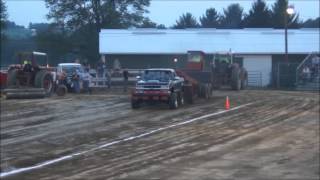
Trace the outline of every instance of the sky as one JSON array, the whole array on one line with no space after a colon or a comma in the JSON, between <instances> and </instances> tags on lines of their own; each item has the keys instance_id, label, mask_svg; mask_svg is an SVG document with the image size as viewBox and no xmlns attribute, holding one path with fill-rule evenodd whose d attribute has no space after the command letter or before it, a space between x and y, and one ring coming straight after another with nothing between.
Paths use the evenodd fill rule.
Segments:
<instances>
[{"instance_id":1,"label":"sky","mask_svg":"<svg viewBox=\"0 0 320 180\"><path fill-rule=\"evenodd\" d=\"M233 3L239 3L244 9L245 13L247 13L251 7L251 4L255 1L251 0L182 0L150 0L149 13L145 15L158 24L163 24L167 27L172 26L180 16L184 13L189 12L199 19L199 17L203 15L208 8L213 7L220 13L222 13L224 8ZM50 22L46 19L46 15L49 11L45 6L45 2L42 0L4 0L6 4L9 17L8 19L15 22L16 24L21 25L28 27L30 22L35 23ZM319 0L289 0L289 4L295 6L295 11L299 13L299 17L304 20L311 18L319 17L320 9L320 4ZM267 0L267 4L270 8L275 1L276 0Z\"/></svg>"}]
</instances>

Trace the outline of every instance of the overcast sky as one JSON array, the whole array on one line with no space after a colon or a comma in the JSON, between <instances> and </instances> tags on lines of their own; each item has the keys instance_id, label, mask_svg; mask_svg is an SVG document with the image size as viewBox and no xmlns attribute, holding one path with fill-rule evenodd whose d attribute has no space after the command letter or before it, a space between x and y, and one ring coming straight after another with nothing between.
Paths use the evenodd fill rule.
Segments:
<instances>
[{"instance_id":1,"label":"overcast sky","mask_svg":"<svg viewBox=\"0 0 320 180\"><path fill-rule=\"evenodd\" d=\"M204 14L206 9L213 7L219 12L222 13L224 8L226 8L229 4L234 3L239 3L243 8L246 13L251 7L253 0L237 0L239 1L231 0L150 0L151 4L148 9L150 14L146 14L150 19L158 24L163 24L168 27L172 26L175 22L183 13L190 12L196 17L198 18ZM5 0L9 16L9 20L14 22L19 25L23 25L27 27L30 22L35 23L48 22L46 15L48 11L43 0ZM289 0L289 4L294 5L295 9L299 14L301 19L305 20L309 18L315 18L320 16L319 13L319 0ZM267 4L271 7L275 0L266 0Z\"/></svg>"}]
</instances>

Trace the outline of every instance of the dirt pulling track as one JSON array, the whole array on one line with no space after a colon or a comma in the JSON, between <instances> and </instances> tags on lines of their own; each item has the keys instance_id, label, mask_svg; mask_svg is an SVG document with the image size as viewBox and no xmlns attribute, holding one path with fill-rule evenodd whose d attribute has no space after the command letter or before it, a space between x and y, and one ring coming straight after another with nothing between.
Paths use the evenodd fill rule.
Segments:
<instances>
[{"instance_id":1,"label":"dirt pulling track","mask_svg":"<svg viewBox=\"0 0 320 180\"><path fill-rule=\"evenodd\" d=\"M128 95L117 93L112 93L88 95L68 95L64 98L53 97L48 99L30 100L1 100L1 179L155 179L319 179L319 94L315 93L276 91L263 91L248 90L240 92L226 91L218 91L214 93L214 97L208 101L198 100L192 105L186 105L176 110L170 110L165 106L156 106L146 107L136 110L130 108ZM231 111L224 111L224 102L226 94L231 98Z\"/></svg>"}]
</instances>

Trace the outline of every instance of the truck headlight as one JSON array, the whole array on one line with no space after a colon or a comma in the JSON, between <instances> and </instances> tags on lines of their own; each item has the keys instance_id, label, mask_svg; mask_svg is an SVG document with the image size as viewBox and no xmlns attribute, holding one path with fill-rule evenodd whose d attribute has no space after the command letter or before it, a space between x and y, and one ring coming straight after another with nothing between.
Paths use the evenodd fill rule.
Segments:
<instances>
[{"instance_id":1,"label":"truck headlight","mask_svg":"<svg viewBox=\"0 0 320 180\"><path fill-rule=\"evenodd\" d=\"M141 94L145 91L141 89L137 89L136 88L135 93L140 94Z\"/></svg>"},{"instance_id":2,"label":"truck headlight","mask_svg":"<svg viewBox=\"0 0 320 180\"><path fill-rule=\"evenodd\" d=\"M169 86L167 85L161 85L161 87L159 88L164 89L169 89Z\"/></svg>"}]
</instances>

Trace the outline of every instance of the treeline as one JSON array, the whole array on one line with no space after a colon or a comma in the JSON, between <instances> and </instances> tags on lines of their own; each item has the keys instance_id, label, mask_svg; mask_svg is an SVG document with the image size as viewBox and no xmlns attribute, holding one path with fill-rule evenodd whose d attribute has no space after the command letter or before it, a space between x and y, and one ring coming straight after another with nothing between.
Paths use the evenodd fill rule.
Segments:
<instances>
[{"instance_id":1,"label":"treeline","mask_svg":"<svg viewBox=\"0 0 320 180\"><path fill-rule=\"evenodd\" d=\"M309 19L304 22L299 18L299 14L297 11L295 14L291 15L286 14L286 10L288 6L288 2L284 0L278 0L269 8L263 0L258 0L253 2L252 6L248 13L244 13L243 8L237 3L229 5L228 7L223 9L223 13L219 14L215 8L211 8L207 9L205 13L199 18L199 22L191 13L186 13L179 17L175 24L172 28L182 29L185 28L217 28L228 29L251 28L284 28L285 24L285 15L287 15L287 20L288 28L300 28L304 27L309 28L319 28L319 24L320 18L313 19Z\"/></svg>"},{"instance_id":2,"label":"treeline","mask_svg":"<svg viewBox=\"0 0 320 180\"><path fill-rule=\"evenodd\" d=\"M134 27L139 28L156 28L160 29L173 28L181 29L186 28L256 28L284 28L284 17L288 4L287 0L278 0L269 8L263 0L258 0L253 3L251 8L248 13L244 13L243 8L238 4L232 4L224 9L222 14L219 14L215 8L208 8L199 19L195 18L191 13L185 13L179 17L174 25L170 27L166 27L162 24L155 23L145 16L151 0L132 0L128 1L106 0L75 0L71 1L61 0L45 0L47 8L49 8L48 19L54 22L50 24L42 23L34 24L30 23L28 28L21 27L16 25L12 22L7 21L8 16L4 2L1 0L1 64L11 64L15 57L14 55L19 51L35 50L48 53L50 59L53 65L62 62L69 62L77 58L84 62L95 64L99 58L99 33L101 29L123 28L125 29ZM288 16L288 28L314 27L319 28L319 18L304 21L300 20L298 12L293 15Z\"/></svg>"}]
</instances>

